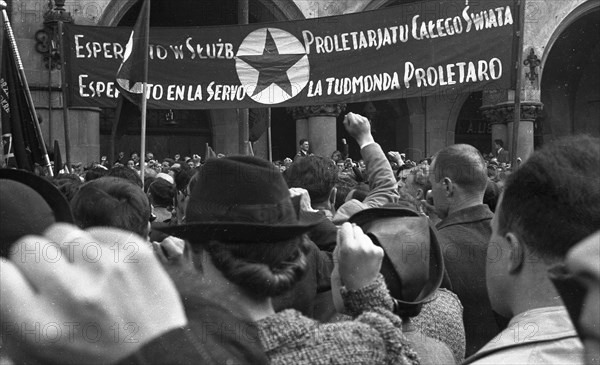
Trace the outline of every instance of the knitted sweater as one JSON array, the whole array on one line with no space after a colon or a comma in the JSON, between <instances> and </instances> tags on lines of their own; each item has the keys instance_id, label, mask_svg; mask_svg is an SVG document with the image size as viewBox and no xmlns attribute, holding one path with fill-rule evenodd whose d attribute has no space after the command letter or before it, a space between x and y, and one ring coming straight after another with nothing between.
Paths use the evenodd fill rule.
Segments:
<instances>
[{"instance_id":1,"label":"knitted sweater","mask_svg":"<svg viewBox=\"0 0 600 365\"><path fill-rule=\"evenodd\" d=\"M457 364L461 363L464 359L465 355L465 331L463 323L463 308L456 294L446 289L438 289L430 301L424 304L419 315L411 319L412 325L429 337L445 343L452 352Z\"/></svg>"},{"instance_id":2,"label":"knitted sweater","mask_svg":"<svg viewBox=\"0 0 600 365\"><path fill-rule=\"evenodd\" d=\"M332 323L321 323L303 316L295 310L286 310L275 314L257 322L260 340L271 364L402 364L417 365L419 361L417 356L402 333L401 320L390 311L394 305L380 274L375 281L366 287L353 291L342 289L342 296L347 310L355 319L351 321Z\"/></svg>"}]
</instances>

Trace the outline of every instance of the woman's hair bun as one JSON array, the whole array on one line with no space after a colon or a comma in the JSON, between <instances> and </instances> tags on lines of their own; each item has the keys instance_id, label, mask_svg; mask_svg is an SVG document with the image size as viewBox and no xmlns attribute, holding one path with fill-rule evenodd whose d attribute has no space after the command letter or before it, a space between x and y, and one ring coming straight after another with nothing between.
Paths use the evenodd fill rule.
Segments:
<instances>
[{"instance_id":1,"label":"woman's hair bun","mask_svg":"<svg viewBox=\"0 0 600 365\"><path fill-rule=\"evenodd\" d=\"M303 237L285 242L249 244L245 243L224 243L212 241L206 246L206 250L210 253L213 263L227 279L244 289L250 296L261 299L280 295L290 290L303 276L307 268L307 261L306 254L308 247Z\"/></svg>"}]
</instances>

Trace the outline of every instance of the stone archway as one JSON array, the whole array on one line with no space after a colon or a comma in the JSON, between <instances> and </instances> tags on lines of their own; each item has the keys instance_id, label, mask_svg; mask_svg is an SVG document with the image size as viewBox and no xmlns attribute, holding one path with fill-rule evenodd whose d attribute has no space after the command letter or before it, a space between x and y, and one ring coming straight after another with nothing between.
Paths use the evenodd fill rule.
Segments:
<instances>
[{"instance_id":1,"label":"stone archway","mask_svg":"<svg viewBox=\"0 0 600 365\"><path fill-rule=\"evenodd\" d=\"M371 122L372 133L375 139L385 152L392 151L406 152L409 158L421 157L410 152L410 140L409 136L410 126L410 121L409 108L405 99L387 99L383 100L352 103L347 104L344 113L338 116L336 125L338 140L336 145L338 150L342 151L343 145L340 140L344 138L348 141L353 140L343 126L343 120L346 113L351 112L360 114L366 116ZM360 150L357 144L351 143L349 145L350 158L360 158Z\"/></svg>"},{"instance_id":2,"label":"stone archway","mask_svg":"<svg viewBox=\"0 0 600 365\"><path fill-rule=\"evenodd\" d=\"M116 26L130 9L139 1L137 0L110 0L109 4L106 7L99 19L97 25L102 26Z\"/></svg>"},{"instance_id":3,"label":"stone archway","mask_svg":"<svg viewBox=\"0 0 600 365\"><path fill-rule=\"evenodd\" d=\"M600 9L600 3L592 1L588 1L573 9L558 25L554 30L554 31L543 48L545 50L541 60L541 69L543 70L555 43L574 22L587 15ZM544 78L542 73L540 76L540 81Z\"/></svg>"},{"instance_id":4,"label":"stone archway","mask_svg":"<svg viewBox=\"0 0 600 365\"><path fill-rule=\"evenodd\" d=\"M544 105L544 117L542 122L543 140L547 141L562 136L583 133L600 136L600 124L597 119L600 114L600 91L597 86L600 82L600 71L597 66L600 62L600 5L586 3L571 13L557 28L550 40L547 50L542 60L543 70L541 77L541 100Z\"/></svg>"},{"instance_id":5,"label":"stone archway","mask_svg":"<svg viewBox=\"0 0 600 365\"><path fill-rule=\"evenodd\" d=\"M279 21L291 20L304 18L304 16L293 0L250 0L250 6L251 16L260 17L259 7L254 5L260 5L260 9L270 12L274 20ZM102 26L116 26L122 19L125 15L139 0L110 0L104 11L98 21L97 25Z\"/></svg>"},{"instance_id":6,"label":"stone archway","mask_svg":"<svg viewBox=\"0 0 600 365\"><path fill-rule=\"evenodd\" d=\"M482 92L476 92L470 94L462 104L459 115L454 119L455 137L452 143L461 144L468 144L475 147L484 154L491 153L491 146L490 141L492 140L491 125L486 121L481 112L482 102Z\"/></svg>"},{"instance_id":7,"label":"stone archway","mask_svg":"<svg viewBox=\"0 0 600 365\"><path fill-rule=\"evenodd\" d=\"M453 144L458 143L456 135L457 135L457 125L459 122L460 114L462 113L466 103L470 100L473 94L466 93L462 93L457 95L454 101L451 106L450 113L448 114L448 118L446 134L446 144L449 145Z\"/></svg>"}]
</instances>

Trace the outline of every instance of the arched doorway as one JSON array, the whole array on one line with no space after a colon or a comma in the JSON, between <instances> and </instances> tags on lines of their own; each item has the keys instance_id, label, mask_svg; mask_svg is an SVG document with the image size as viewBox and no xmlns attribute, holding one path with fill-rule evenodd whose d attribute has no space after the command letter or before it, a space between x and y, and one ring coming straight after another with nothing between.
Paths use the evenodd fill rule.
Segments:
<instances>
[{"instance_id":1,"label":"arched doorway","mask_svg":"<svg viewBox=\"0 0 600 365\"><path fill-rule=\"evenodd\" d=\"M152 152L157 159L161 159L179 154L183 157L195 154L203 155L205 144L211 142L210 120L208 111L202 110L147 110L146 152ZM130 104L127 108L132 109L121 114L121 119L114 143L115 153L121 151L128 155L133 152L139 152L140 147L141 125L140 115L135 106ZM100 149L102 155L110 155L111 141L111 132L118 113L115 109L103 108L100 114Z\"/></svg>"},{"instance_id":2,"label":"arched doorway","mask_svg":"<svg viewBox=\"0 0 600 365\"><path fill-rule=\"evenodd\" d=\"M600 7L596 7L581 16L566 27L554 42L544 62L541 83L541 100L544 105L543 136L545 141L562 136L583 133L600 136L600 124L599 120L600 112L600 70L598 66L600 62Z\"/></svg>"},{"instance_id":3,"label":"arched doorway","mask_svg":"<svg viewBox=\"0 0 600 365\"><path fill-rule=\"evenodd\" d=\"M360 114L369 118L374 139L382 148L384 152L393 151L406 152L409 147L409 129L410 123L408 107L405 99L391 99L387 100L373 101L348 104L345 112L338 117L337 124L337 149L342 151L342 137L351 142L352 139L345 129L342 122L346 113L351 112ZM357 160L361 158L360 151L358 145L350 142L349 146L350 157Z\"/></svg>"},{"instance_id":4,"label":"arched doorway","mask_svg":"<svg viewBox=\"0 0 600 365\"><path fill-rule=\"evenodd\" d=\"M479 150L482 154L489 154L491 151L491 125L484 119L480 109L482 106L482 92L471 93L463 105L459 113L456 124L455 132L454 143L459 144L468 144L473 146Z\"/></svg>"}]
</instances>

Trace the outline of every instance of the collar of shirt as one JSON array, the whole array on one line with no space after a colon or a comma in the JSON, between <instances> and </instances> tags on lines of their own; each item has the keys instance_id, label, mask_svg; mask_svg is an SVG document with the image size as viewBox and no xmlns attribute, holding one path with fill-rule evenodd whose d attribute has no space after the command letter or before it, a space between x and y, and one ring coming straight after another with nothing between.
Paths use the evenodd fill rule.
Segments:
<instances>
[{"instance_id":1,"label":"collar of shirt","mask_svg":"<svg viewBox=\"0 0 600 365\"><path fill-rule=\"evenodd\" d=\"M564 306L556 306L533 309L522 313L512 318L507 328L499 334L480 350L479 352L495 350L500 348L511 347L524 344L563 338L571 336L577 336L576 331Z\"/></svg>"},{"instance_id":2,"label":"collar of shirt","mask_svg":"<svg viewBox=\"0 0 600 365\"><path fill-rule=\"evenodd\" d=\"M452 213L444 219L437 224L436 227L438 230L449 226L458 224L471 223L479 221L493 218L493 214L487 205L483 204L478 205L462 209L458 211Z\"/></svg>"}]
</instances>

